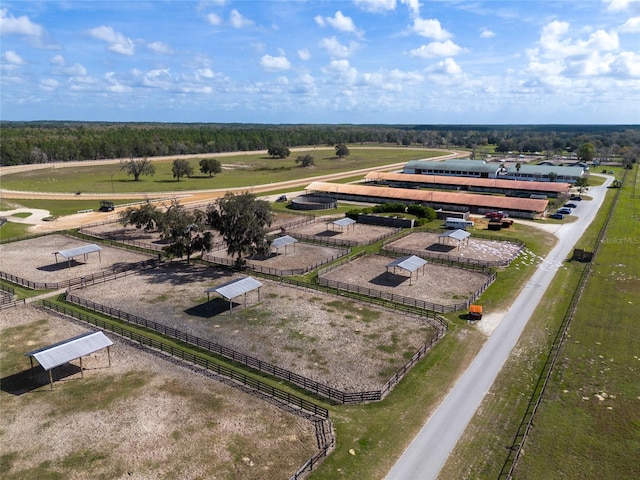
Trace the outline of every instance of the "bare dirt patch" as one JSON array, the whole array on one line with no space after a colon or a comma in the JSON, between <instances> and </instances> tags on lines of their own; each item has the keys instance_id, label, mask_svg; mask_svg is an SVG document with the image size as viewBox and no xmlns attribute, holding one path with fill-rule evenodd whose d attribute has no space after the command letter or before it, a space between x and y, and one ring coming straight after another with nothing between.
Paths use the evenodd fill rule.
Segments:
<instances>
[{"instance_id":1,"label":"bare dirt patch","mask_svg":"<svg viewBox=\"0 0 640 480\"><path fill-rule=\"evenodd\" d=\"M58 254L58 264L53 253L61 250L85 246L92 243L77 238L54 234L0 245L1 271L35 282L61 282L103 272L108 272L123 265L147 260L151 258L147 255L102 245L100 254L96 253L89 254L86 259L82 256L72 259L69 266L69 262Z\"/></svg>"},{"instance_id":2,"label":"bare dirt patch","mask_svg":"<svg viewBox=\"0 0 640 480\"><path fill-rule=\"evenodd\" d=\"M259 293L255 291L247 294L247 308L243 308L244 297L236 298L232 314L228 311L229 303L215 295L208 302L205 289L238 277L221 270L194 266L185 268L181 265L174 264L73 292L77 296L128 312L215 342L343 391L352 392L378 389L421 347L435 336L435 330L420 318L317 292L264 280Z\"/></svg>"},{"instance_id":3,"label":"bare dirt patch","mask_svg":"<svg viewBox=\"0 0 640 480\"><path fill-rule=\"evenodd\" d=\"M365 255L321 275L322 279L349 284L402 296L441 305L451 305L464 302L469 298L487 282L489 275L482 272L450 267L442 264L430 263L411 275L407 272L397 268L395 274L392 269L387 272L386 266L395 258L379 255Z\"/></svg>"},{"instance_id":4,"label":"bare dirt patch","mask_svg":"<svg viewBox=\"0 0 640 480\"><path fill-rule=\"evenodd\" d=\"M357 223L347 227L341 228L332 224L335 219L320 220L316 223L302 227L295 227L286 233L295 238L296 234L310 235L322 240L342 240L354 242L357 245L363 245L372 243L382 238L395 232L396 229L389 227L361 224Z\"/></svg>"},{"instance_id":5,"label":"bare dirt patch","mask_svg":"<svg viewBox=\"0 0 640 480\"><path fill-rule=\"evenodd\" d=\"M446 240L442 241L437 233L425 232L414 232L391 243L387 246L415 251L418 256L423 253L433 256L465 260L476 260L488 262L509 262L519 255L522 249L521 245L514 243L470 237L459 243L454 240Z\"/></svg>"},{"instance_id":6,"label":"bare dirt patch","mask_svg":"<svg viewBox=\"0 0 640 480\"><path fill-rule=\"evenodd\" d=\"M20 394L10 393L11 376L29 370L29 361L23 356L24 352L85 332L86 328L34 307L21 307L4 311L0 323L0 369L2 378L0 447L4 479L45 478L83 479L96 478L171 479L175 478L246 479L288 479L316 450L315 429L308 421L195 372L130 346L111 336L115 343L111 348L111 369L105 350L83 358L84 378L80 377L77 361L55 374L61 377L50 391L46 373L41 387ZM33 381L27 374L21 381L27 384Z\"/></svg>"}]
</instances>

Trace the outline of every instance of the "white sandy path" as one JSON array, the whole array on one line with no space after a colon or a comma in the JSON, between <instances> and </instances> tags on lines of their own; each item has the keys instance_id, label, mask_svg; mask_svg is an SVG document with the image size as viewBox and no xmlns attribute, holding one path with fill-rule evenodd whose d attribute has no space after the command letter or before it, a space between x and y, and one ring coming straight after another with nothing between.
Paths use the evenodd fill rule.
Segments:
<instances>
[{"instance_id":1,"label":"white sandy path","mask_svg":"<svg viewBox=\"0 0 640 480\"><path fill-rule=\"evenodd\" d=\"M0 211L0 217L6 217L8 221L15 223L35 225L42 223L44 219L50 216L50 212L48 210L40 209L20 208L10 210ZM31 213L28 217L13 216L20 213Z\"/></svg>"}]
</instances>

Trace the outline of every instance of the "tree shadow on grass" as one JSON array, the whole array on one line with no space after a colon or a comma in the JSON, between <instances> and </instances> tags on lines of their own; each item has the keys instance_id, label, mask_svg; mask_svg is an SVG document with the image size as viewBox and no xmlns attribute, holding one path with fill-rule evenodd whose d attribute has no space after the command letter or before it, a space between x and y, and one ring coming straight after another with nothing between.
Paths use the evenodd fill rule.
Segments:
<instances>
[{"instance_id":1,"label":"tree shadow on grass","mask_svg":"<svg viewBox=\"0 0 640 480\"><path fill-rule=\"evenodd\" d=\"M49 373L39 366L38 366L16 373L0 379L0 390L7 393L18 396L38 389L44 386L50 385ZM54 383L60 381L77 374L81 371L80 367L72 364L67 363L53 369L52 374Z\"/></svg>"}]
</instances>

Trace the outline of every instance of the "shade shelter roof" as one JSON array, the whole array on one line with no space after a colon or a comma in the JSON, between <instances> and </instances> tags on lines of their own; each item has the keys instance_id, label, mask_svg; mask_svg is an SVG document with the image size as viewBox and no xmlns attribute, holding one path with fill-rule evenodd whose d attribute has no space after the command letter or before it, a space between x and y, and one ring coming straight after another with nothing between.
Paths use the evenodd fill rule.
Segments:
<instances>
[{"instance_id":1,"label":"shade shelter roof","mask_svg":"<svg viewBox=\"0 0 640 480\"><path fill-rule=\"evenodd\" d=\"M279 237L274 240L271 244L271 247L276 249L284 246L285 247L292 244L297 242L297 240L289 235L284 235L286 236Z\"/></svg>"},{"instance_id":2,"label":"shade shelter roof","mask_svg":"<svg viewBox=\"0 0 640 480\"><path fill-rule=\"evenodd\" d=\"M348 217L346 217L334 221L333 224L337 226L344 227L355 224L356 220L353 219Z\"/></svg>"},{"instance_id":3,"label":"shade shelter roof","mask_svg":"<svg viewBox=\"0 0 640 480\"><path fill-rule=\"evenodd\" d=\"M461 241L467 239L470 235L471 237L471 233L461 229L456 229L458 230L449 231L439 235L440 238L452 238L456 240Z\"/></svg>"},{"instance_id":4,"label":"shade shelter roof","mask_svg":"<svg viewBox=\"0 0 640 480\"><path fill-rule=\"evenodd\" d=\"M401 268L411 273L417 270L421 267L425 265L427 261L419 257L414 255L406 257L400 258L393 261L386 265L387 268L392 267L396 267Z\"/></svg>"},{"instance_id":5,"label":"shade shelter roof","mask_svg":"<svg viewBox=\"0 0 640 480\"><path fill-rule=\"evenodd\" d=\"M59 254L65 258L71 258L82 255L86 255L92 253L101 252L102 248L95 244L93 244L67 249L54 252L55 255Z\"/></svg>"},{"instance_id":6,"label":"shade shelter roof","mask_svg":"<svg viewBox=\"0 0 640 480\"><path fill-rule=\"evenodd\" d=\"M257 280L251 277L243 277L225 283L216 287L213 287L206 290L207 293L214 292L219 294L229 300L259 288L263 286L263 284Z\"/></svg>"},{"instance_id":7,"label":"shade shelter roof","mask_svg":"<svg viewBox=\"0 0 640 480\"><path fill-rule=\"evenodd\" d=\"M25 355L36 359L41 366L47 371L81 357L85 356L112 345L114 343L100 331L98 332L91 332L56 343L24 354Z\"/></svg>"}]
</instances>

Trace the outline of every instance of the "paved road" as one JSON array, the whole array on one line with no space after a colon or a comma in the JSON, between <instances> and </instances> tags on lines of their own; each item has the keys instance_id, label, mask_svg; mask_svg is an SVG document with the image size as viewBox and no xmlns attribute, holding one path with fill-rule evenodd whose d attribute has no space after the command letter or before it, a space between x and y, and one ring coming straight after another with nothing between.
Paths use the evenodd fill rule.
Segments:
<instances>
[{"instance_id":1,"label":"paved road","mask_svg":"<svg viewBox=\"0 0 640 480\"><path fill-rule=\"evenodd\" d=\"M525 286L506 315L477 356L421 430L386 477L387 480L431 480L437 478L448 457L510 354L520 335L559 268L572 250L575 244L595 217L604 199L607 188L614 178L608 177L604 185L590 188L589 195L593 197L593 201L583 201L574 212L580 217L576 222L563 225L556 233L558 242Z\"/></svg>"}]
</instances>

